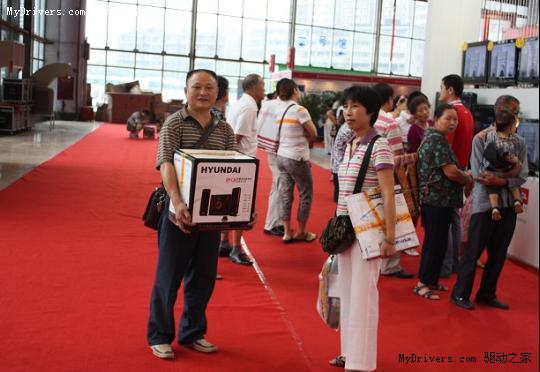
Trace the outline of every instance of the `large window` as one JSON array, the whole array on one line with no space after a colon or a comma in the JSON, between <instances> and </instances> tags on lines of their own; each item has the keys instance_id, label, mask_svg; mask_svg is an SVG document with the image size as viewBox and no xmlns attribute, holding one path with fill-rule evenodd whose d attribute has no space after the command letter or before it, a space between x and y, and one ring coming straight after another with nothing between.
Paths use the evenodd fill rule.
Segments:
<instances>
[{"instance_id":1,"label":"large window","mask_svg":"<svg viewBox=\"0 0 540 372\"><path fill-rule=\"evenodd\" d=\"M13 40L24 43L23 33L31 29L30 37L32 46L32 51L31 56L26 56L30 65L30 75L44 65L45 47L45 24L46 18L45 14L37 14L32 16L32 29L28 24L25 28L24 21L24 16L14 14L13 10L17 10L24 6L24 1L20 0L0 0L0 18L5 25L0 25L0 40ZM47 9L46 5L46 0L34 0L33 6L39 9ZM2 72L3 77L7 76L7 68Z\"/></svg>"},{"instance_id":2,"label":"large window","mask_svg":"<svg viewBox=\"0 0 540 372\"><path fill-rule=\"evenodd\" d=\"M115 1L89 0L87 4L87 25L86 34L91 48L87 79L92 88L92 96L96 103L105 102L104 86L108 83L115 84L138 80L143 91L162 92L164 100L184 98L183 88L186 74L189 69L189 57L191 30L191 1L159 1L141 0L137 1L119 0Z\"/></svg>"},{"instance_id":3,"label":"large window","mask_svg":"<svg viewBox=\"0 0 540 372\"><path fill-rule=\"evenodd\" d=\"M376 15L378 0L298 0L297 8L295 46L297 53L297 64L320 67L371 72L374 56L374 46L376 27Z\"/></svg>"},{"instance_id":4,"label":"large window","mask_svg":"<svg viewBox=\"0 0 540 372\"><path fill-rule=\"evenodd\" d=\"M427 13L427 2L406 0L383 0L382 4L379 54L377 72L388 74L421 76L423 64L423 45L425 36L425 32Z\"/></svg>"},{"instance_id":5,"label":"large window","mask_svg":"<svg viewBox=\"0 0 540 372\"><path fill-rule=\"evenodd\" d=\"M267 78L267 62L272 54L276 55L276 63L286 63L289 44L291 0L270 0L246 1L242 2L237 0L198 0L195 52L196 56L194 64L195 68L209 68L215 70L217 74L222 75L229 80L230 100L235 101L239 93L238 84L242 77L250 73L256 73ZM265 78L268 91L270 87L269 80Z\"/></svg>"},{"instance_id":6,"label":"large window","mask_svg":"<svg viewBox=\"0 0 540 372\"><path fill-rule=\"evenodd\" d=\"M142 90L162 91L164 100L184 97L183 89L185 75L190 67L212 69L229 79L231 101L236 100L238 83L247 73L257 73L268 79L268 62L271 54L276 55L276 63L283 64L287 62L289 46L295 46L295 65L308 66L386 74L421 76L427 8L427 2L411 0L183 0L87 0L87 36L92 50L88 70L88 82L92 84L92 96L101 102L105 99L103 91L106 83L120 83L136 79L140 81ZM190 23L196 18L195 28ZM296 4L296 12L290 11ZM196 35L192 39L192 28Z\"/></svg>"},{"instance_id":7,"label":"large window","mask_svg":"<svg viewBox=\"0 0 540 372\"><path fill-rule=\"evenodd\" d=\"M33 73L39 69L44 66L45 52L45 43L34 38L32 40L33 53L32 51L32 64L31 73ZM44 14L38 15L33 16L33 27L34 35L36 35L43 39L45 38L45 25L46 17ZM35 0L35 5L37 9L46 9L46 0Z\"/></svg>"},{"instance_id":8,"label":"large window","mask_svg":"<svg viewBox=\"0 0 540 372\"><path fill-rule=\"evenodd\" d=\"M529 0L525 1L513 0L483 0L481 18L481 32L479 40L489 40L496 41L524 37L524 38L538 36L538 29L539 15L538 11L539 5L539 0Z\"/></svg>"}]
</instances>

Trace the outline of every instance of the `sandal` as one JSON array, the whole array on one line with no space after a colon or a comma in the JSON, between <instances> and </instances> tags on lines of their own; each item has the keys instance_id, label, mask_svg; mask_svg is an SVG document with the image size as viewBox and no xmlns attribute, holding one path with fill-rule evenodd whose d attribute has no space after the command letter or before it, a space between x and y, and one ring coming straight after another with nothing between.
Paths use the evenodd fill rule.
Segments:
<instances>
[{"instance_id":1,"label":"sandal","mask_svg":"<svg viewBox=\"0 0 540 372\"><path fill-rule=\"evenodd\" d=\"M521 201L517 200L514 203L514 210L516 214L519 214L524 212L523 206Z\"/></svg>"},{"instance_id":2,"label":"sandal","mask_svg":"<svg viewBox=\"0 0 540 372\"><path fill-rule=\"evenodd\" d=\"M434 285L428 286L429 289L437 291L446 292L449 290L448 287L445 286L439 283L436 285Z\"/></svg>"},{"instance_id":3,"label":"sandal","mask_svg":"<svg viewBox=\"0 0 540 372\"><path fill-rule=\"evenodd\" d=\"M497 207L493 207L491 217L493 221L498 221L502 219L502 216L500 211Z\"/></svg>"},{"instance_id":4,"label":"sandal","mask_svg":"<svg viewBox=\"0 0 540 372\"><path fill-rule=\"evenodd\" d=\"M413 290L413 292L417 295L426 299L433 300L439 300L440 298L439 296L433 293L431 289L429 289L429 286L425 285L417 285ZM423 292L422 292L425 288L427 290Z\"/></svg>"},{"instance_id":5,"label":"sandal","mask_svg":"<svg viewBox=\"0 0 540 372\"><path fill-rule=\"evenodd\" d=\"M307 231L301 236L297 236L293 237L293 240L301 242L311 242L315 240L316 240L317 236L315 233Z\"/></svg>"},{"instance_id":6,"label":"sandal","mask_svg":"<svg viewBox=\"0 0 540 372\"><path fill-rule=\"evenodd\" d=\"M333 359L329 361L329 363L330 365L335 367L344 368L345 366L345 357L340 355Z\"/></svg>"}]
</instances>

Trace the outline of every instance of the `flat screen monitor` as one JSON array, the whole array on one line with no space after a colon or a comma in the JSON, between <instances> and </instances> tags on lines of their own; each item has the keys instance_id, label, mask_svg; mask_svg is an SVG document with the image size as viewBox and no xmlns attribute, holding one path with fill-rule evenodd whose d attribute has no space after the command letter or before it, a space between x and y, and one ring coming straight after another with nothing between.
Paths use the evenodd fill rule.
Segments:
<instances>
[{"instance_id":1,"label":"flat screen monitor","mask_svg":"<svg viewBox=\"0 0 540 372\"><path fill-rule=\"evenodd\" d=\"M517 129L517 133L522 136L525 140L527 145L527 154L529 166L529 171L532 173L538 172L540 165L540 160L539 151L540 147L539 143L540 139L540 127L538 119L522 119Z\"/></svg>"},{"instance_id":2,"label":"flat screen monitor","mask_svg":"<svg viewBox=\"0 0 540 372\"><path fill-rule=\"evenodd\" d=\"M490 64L488 79L488 84L507 85L515 84L517 72L518 54L518 49L516 46L515 40L508 40L494 43L490 58Z\"/></svg>"},{"instance_id":3,"label":"flat screen monitor","mask_svg":"<svg viewBox=\"0 0 540 372\"><path fill-rule=\"evenodd\" d=\"M483 42L473 43L469 43L466 50L463 53L462 76L465 84L483 84L487 83L487 70L489 57L487 48L488 40Z\"/></svg>"},{"instance_id":4,"label":"flat screen monitor","mask_svg":"<svg viewBox=\"0 0 540 372\"><path fill-rule=\"evenodd\" d=\"M539 84L539 40L537 36L536 38L532 38L526 39L523 46L521 50L520 57L518 78L518 82L535 84Z\"/></svg>"}]
</instances>

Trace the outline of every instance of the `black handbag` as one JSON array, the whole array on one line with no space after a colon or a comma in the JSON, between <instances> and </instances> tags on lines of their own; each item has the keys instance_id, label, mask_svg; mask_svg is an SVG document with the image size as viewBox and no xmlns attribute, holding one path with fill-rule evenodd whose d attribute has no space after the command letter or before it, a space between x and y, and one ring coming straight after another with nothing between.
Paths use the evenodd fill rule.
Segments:
<instances>
[{"instance_id":1,"label":"black handbag","mask_svg":"<svg viewBox=\"0 0 540 372\"><path fill-rule=\"evenodd\" d=\"M348 215L339 215L331 218L328 222L326 227L323 231L319 240L322 246L323 251L329 254L338 254L347 250L354 242L356 238L354 228ZM377 135L370 141L363 159L357 178L353 194L360 192L366 175L375 141L381 136Z\"/></svg>"},{"instance_id":2,"label":"black handbag","mask_svg":"<svg viewBox=\"0 0 540 372\"><path fill-rule=\"evenodd\" d=\"M152 229L157 230L158 228L159 218L166 200L167 194L162 182L151 194L148 200L146 208L142 217L143 222L144 226L148 227ZM214 122L206 127L203 133L197 142L192 148L200 148L207 140L214 129L217 126Z\"/></svg>"},{"instance_id":3,"label":"black handbag","mask_svg":"<svg viewBox=\"0 0 540 372\"><path fill-rule=\"evenodd\" d=\"M159 218L164 204L165 202L166 192L164 187L162 183L160 186L156 188L151 194L149 199L144 213L142 218L144 226L148 227L157 231Z\"/></svg>"}]
</instances>

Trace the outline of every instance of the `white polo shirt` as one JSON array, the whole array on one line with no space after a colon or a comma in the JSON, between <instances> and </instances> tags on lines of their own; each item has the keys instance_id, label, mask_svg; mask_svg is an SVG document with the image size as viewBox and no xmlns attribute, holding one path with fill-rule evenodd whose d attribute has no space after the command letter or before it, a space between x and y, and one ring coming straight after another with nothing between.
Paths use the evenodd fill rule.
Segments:
<instances>
[{"instance_id":1,"label":"white polo shirt","mask_svg":"<svg viewBox=\"0 0 540 372\"><path fill-rule=\"evenodd\" d=\"M264 104L261 110L259 120L259 126L265 126L265 134L268 138L277 139L277 135L281 119L287 107L291 106L284 117L279 140L279 146L277 155L296 160L309 160L310 154L309 143L304 133L304 124L311 120L309 113L306 109L292 100L284 101L276 99Z\"/></svg>"},{"instance_id":2,"label":"white polo shirt","mask_svg":"<svg viewBox=\"0 0 540 372\"><path fill-rule=\"evenodd\" d=\"M236 135L241 135L242 137L237 146L238 151L250 156L255 156L257 148L257 114L258 108L255 99L248 94L244 93L241 98L230 107L227 117L227 121L233 129Z\"/></svg>"}]
</instances>

